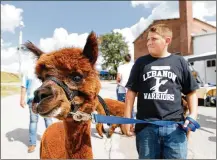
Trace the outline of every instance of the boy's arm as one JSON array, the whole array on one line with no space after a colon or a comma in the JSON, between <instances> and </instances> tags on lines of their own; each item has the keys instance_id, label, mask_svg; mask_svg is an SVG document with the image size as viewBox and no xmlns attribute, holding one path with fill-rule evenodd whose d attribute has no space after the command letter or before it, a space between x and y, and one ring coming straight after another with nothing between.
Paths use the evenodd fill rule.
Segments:
<instances>
[{"instance_id":1,"label":"boy's arm","mask_svg":"<svg viewBox=\"0 0 217 160\"><path fill-rule=\"evenodd\" d=\"M140 61L139 63L140 58L138 59L137 59L131 70L129 78L127 83L125 87L128 89L126 95L125 104L124 117L127 118L131 118L131 115L135 99L136 96L139 90L139 84L140 66ZM130 124L126 124L125 123L124 128L125 135L130 136L134 135L134 133L132 132L130 132Z\"/></svg>"},{"instance_id":2,"label":"boy's arm","mask_svg":"<svg viewBox=\"0 0 217 160\"><path fill-rule=\"evenodd\" d=\"M133 108L134 100L135 102L136 92L132 91L133 90L128 90L126 96L125 104L126 106L125 105L124 116L126 118L131 118L131 113ZM130 131L130 124L126 124L124 125L125 133L127 136L131 136L135 134L131 132Z\"/></svg>"},{"instance_id":3,"label":"boy's arm","mask_svg":"<svg viewBox=\"0 0 217 160\"><path fill-rule=\"evenodd\" d=\"M196 92L197 91L192 91L194 92L189 93L186 97L189 108L189 112L190 114L189 116L194 119L196 120L197 119L198 109L198 98Z\"/></svg>"},{"instance_id":4,"label":"boy's arm","mask_svg":"<svg viewBox=\"0 0 217 160\"><path fill-rule=\"evenodd\" d=\"M196 93L196 91L199 87L192 73L192 72L189 67L187 62L182 57L183 63L183 76L182 89L182 93L186 95L186 97L190 114L189 113L189 117L193 118L195 120L197 119L198 109L198 99ZM186 120L184 124L184 127L187 127L189 120Z\"/></svg>"},{"instance_id":5,"label":"boy's arm","mask_svg":"<svg viewBox=\"0 0 217 160\"><path fill-rule=\"evenodd\" d=\"M189 117L194 118L192 119L197 120L198 108L198 99L196 93L196 91L194 91L186 95L186 97L189 109ZM185 120L185 122L183 126L184 127L186 128L188 126L189 122L189 120Z\"/></svg>"}]
</instances>

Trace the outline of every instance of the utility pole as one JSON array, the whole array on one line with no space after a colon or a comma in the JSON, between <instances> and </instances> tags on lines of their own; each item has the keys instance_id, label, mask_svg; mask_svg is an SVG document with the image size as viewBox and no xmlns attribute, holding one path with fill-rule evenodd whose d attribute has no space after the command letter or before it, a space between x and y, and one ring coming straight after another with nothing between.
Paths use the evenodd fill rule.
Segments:
<instances>
[{"instance_id":1,"label":"utility pole","mask_svg":"<svg viewBox=\"0 0 217 160\"><path fill-rule=\"evenodd\" d=\"M22 59L21 61L22 46L22 29L24 26L23 22L21 20L20 24L19 29L20 27L19 38L19 42L17 50L18 50L19 62L19 76L21 79L21 63Z\"/></svg>"}]
</instances>

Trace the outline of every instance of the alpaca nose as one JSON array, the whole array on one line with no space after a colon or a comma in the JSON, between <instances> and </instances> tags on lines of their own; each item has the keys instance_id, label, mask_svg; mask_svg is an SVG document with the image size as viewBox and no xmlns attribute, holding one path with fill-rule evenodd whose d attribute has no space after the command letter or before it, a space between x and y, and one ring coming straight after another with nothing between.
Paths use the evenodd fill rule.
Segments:
<instances>
[{"instance_id":1,"label":"alpaca nose","mask_svg":"<svg viewBox=\"0 0 217 160\"><path fill-rule=\"evenodd\" d=\"M34 102L37 103L38 103L44 99L54 94L53 93L53 92L51 87L45 87L41 88L41 87L35 91L34 94Z\"/></svg>"}]
</instances>

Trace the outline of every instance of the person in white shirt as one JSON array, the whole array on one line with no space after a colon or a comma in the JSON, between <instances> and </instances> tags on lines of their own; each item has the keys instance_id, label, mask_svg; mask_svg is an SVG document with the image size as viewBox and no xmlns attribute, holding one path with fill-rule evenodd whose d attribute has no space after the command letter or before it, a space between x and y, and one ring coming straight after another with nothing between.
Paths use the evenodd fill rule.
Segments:
<instances>
[{"instance_id":1,"label":"person in white shirt","mask_svg":"<svg viewBox=\"0 0 217 160\"><path fill-rule=\"evenodd\" d=\"M21 91L20 102L20 106L24 108L28 103L30 115L29 132L29 142L28 153L30 153L34 151L36 146L36 138L38 118L38 114L35 114L32 110L32 103L34 96L34 92L37 88L41 86L42 83L41 83L39 79L35 76L33 66L28 66L24 72L23 70L22 76ZM51 118L44 118L46 128L53 123Z\"/></svg>"},{"instance_id":2,"label":"person in white shirt","mask_svg":"<svg viewBox=\"0 0 217 160\"><path fill-rule=\"evenodd\" d=\"M131 62L131 56L132 55L128 54L124 56L125 61L126 62L118 67L117 76L117 90L116 88L117 95L117 99L120 101L125 102L126 92L127 92L127 88L125 88L126 85L130 75L130 72L134 63ZM134 117L133 112L132 113L132 117Z\"/></svg>"}]
</instances>

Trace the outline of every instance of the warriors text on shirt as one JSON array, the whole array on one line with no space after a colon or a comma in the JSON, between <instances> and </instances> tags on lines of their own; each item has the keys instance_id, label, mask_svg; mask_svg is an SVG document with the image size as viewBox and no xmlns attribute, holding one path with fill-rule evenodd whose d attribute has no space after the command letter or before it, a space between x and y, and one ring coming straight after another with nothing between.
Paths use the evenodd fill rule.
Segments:
<instances>
[{"instance_id":1,"label":"warriors text on shirt","mask_svg":"<svg viewBox=\"0 0 217 160\"><path fill-rule=\"evenodd\" d=\"M168 89L164 90L160 90L160 87L164 85L168 82L168 79L171 79L174 83L177 76L172 72L163 70L153 70L155 71L150 71L143 75L143 80L146 81L146 80L151 78L155 79L155 83L156 82L154 86L150 88L150 91L154 91L151 93L144 93L144 99L148 99L165 100L174 101L174 94L168 94ZM159 67L162 69L171 69L170 68L169 66L154 66L153 65L152 69L159 69ZM166 68L165 67L168 67Z\"/></svg>"}]
</instances>

